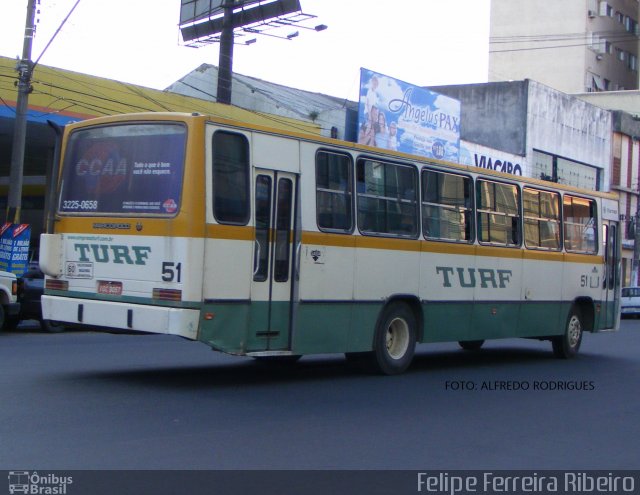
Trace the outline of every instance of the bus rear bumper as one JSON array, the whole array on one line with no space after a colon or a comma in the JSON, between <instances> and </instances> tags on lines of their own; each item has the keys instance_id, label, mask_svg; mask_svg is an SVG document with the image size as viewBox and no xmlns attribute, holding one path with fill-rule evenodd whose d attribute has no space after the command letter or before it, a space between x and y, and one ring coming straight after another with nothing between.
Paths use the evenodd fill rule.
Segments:
<instances>
[{"instance_id":1,"label":"bus rear bumper","mask_svg":"<svg viewBox=\"0 0 640 495\"><path fill-rule=\"evenodd\" d=\"M104 327L122 330L176 335L193 340L197 339L200 311L195 309L161 307L127 303L43 295L41 299L43 319L76 325L83 325Z\"/></svg>"}]
</instances>

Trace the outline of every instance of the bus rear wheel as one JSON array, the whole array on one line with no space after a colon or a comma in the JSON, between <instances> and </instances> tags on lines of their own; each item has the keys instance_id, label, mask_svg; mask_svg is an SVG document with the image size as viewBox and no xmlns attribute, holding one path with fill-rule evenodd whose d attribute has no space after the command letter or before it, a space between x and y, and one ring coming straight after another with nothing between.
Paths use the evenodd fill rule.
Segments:
<instances>
[{"instance_id":1,"label":"bus rear wheel","mask_svg":"<svg viewBox=\"0 0 640 495\"><path fill-rule=\"evenodd\" d=\"M416 318L412 310L405 302L394 302L387 306L382 313L375 331L373 346L373 350L368 357L372 369L377 372L388 375L403 373L411 364L415 351L417 328Z\"/></svg>"},{"instance_id":2,"label":"bus rear wheel","mask_svg":"<svg viewBox=\"0 0 640 495\"><path fill-rule=\"evenodd\" d=\"M552 338L552 345L554 356L563 359L568 359L574 357L578 352L581 344L583 331L582 318L581 313L574 307L572 307L568 316L564 334Z\"/></svg>"}]
</instances>

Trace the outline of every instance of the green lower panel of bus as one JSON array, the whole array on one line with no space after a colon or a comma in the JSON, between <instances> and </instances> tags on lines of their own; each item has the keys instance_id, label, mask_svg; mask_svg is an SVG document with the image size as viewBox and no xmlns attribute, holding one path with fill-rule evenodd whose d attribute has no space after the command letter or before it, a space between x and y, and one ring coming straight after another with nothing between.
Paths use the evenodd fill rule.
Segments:
<instances>
[{"instance_id":1,"label":"green lower panel of bus","mask_svg":"<svg viewBox=\"0 0 640 495\"><path fill-rule=\"evenodd\" d=\"M300 303L293 309L289 303L238 303L219 302L204 305L199 339L216 349L235 354L244 354L250 352L289 350L295 354L354 352L371 350L377 320L383 308L383 303L327 302ZM429 302L421 305L423 328L419 329L421 342L437 342L498 339L520 337L544 337L563 333L571 302L481 303ZM596 329L605 328L604 322L596 315ZM213 315L212 319L204 318L207 313Z\"/></svg>"}]
</instances>

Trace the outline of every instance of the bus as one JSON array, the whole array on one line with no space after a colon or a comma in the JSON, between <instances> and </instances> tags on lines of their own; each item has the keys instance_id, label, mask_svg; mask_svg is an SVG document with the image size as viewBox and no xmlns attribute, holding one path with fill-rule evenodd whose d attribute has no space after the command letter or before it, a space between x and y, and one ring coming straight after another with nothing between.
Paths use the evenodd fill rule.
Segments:
<instances>
[{"instance_id":1,"label":"bus","mask_svg":"<svg viewBox=\"0 0 640 495\"><path fill-rule=\"evenodd\" d=\"M306 354L338 353L384 375L401 373L411 364L417 343L458 342L463 349L479 349L485 340L519 337L551 341L553 354L566 359L578 353L583 333L618 329L621 255L616 196L424 158L305 133L196 114L149 113L105 117L66 126L62 140L51 230L41 236L40 267L46 275L42 318L58 325L101 327L105 330L169 334L203 342L218 351L268 360L292 361Z\"/></svg>"}]
</instances>

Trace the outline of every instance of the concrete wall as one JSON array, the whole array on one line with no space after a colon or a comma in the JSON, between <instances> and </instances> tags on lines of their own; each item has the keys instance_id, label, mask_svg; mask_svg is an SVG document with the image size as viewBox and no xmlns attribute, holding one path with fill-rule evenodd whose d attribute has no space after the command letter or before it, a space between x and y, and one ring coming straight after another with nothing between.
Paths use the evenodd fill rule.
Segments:
<instances>
[{"instance_id":1,"label":"concrete wall","mask_svg":"<svg viewBox=\"0 0 640 495\"><path fill-rule=\"evenodd\" d=\"M533 148L602 169L600 186L604 190L609 190L610 180L612 140L612 116L610 112L569 95L557 91L534 81L529 81L529 113L527 131L527 156L531 156Z\"/></svg>"},{"instance_id":2,"label":"concrete wall","mask_svg":"<svg viewBox=\"0 0 640 495\"><path fill-rule=\"evenodd\" d=\"M430 87L434 91L461 101L461 139L515 155L525 156L526 150L527 108L527 88L526 81L516 81L481 84Z\"/></svg>"},{"instance_id":3,"label":"concrete wall","mask_svg":"<svg viewBox=\"0 0 640 495\"><path fill-rule=\"evenodd\" d=\"M628 91L620 91L576 94L574 96L599 107L611 110L619 110L635 116L640 116L640 91L636 90L630 90Z\"/></svg>"},{"instance_id":4,"label":"concrete wall","mask_svg":"<svg viewBox=\"0 0 640 495\"><path fill-rule=\"evenodd\" d=\"M534 150L599 169L599 189L609 190L611 161L612 116L610 112L569 95L560 92L535 81L521 81L454 86L431 87L435 91L462 101L461 136L462 140L522 157L527 165L524 175L530 175L534 167Z\"/></svg>"}]
</instances>

